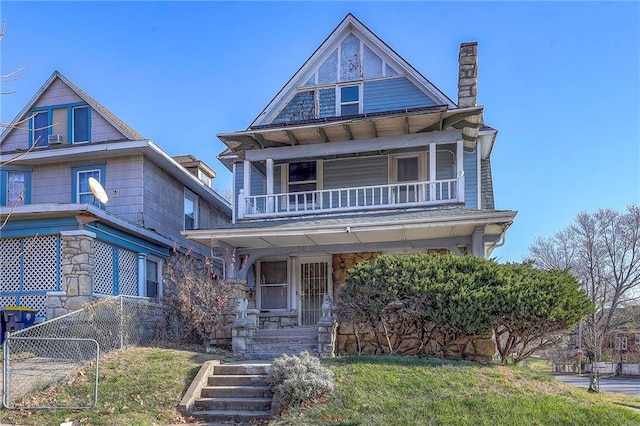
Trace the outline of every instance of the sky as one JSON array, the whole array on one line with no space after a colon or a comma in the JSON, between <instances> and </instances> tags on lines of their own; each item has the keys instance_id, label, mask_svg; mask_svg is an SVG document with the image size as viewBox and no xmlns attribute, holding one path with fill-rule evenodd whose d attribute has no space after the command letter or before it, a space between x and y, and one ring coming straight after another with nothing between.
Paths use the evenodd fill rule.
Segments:
<instances>
[{"instance_id":1,"label":"sky","mask_svg":"<svg viewBox=\"0 0 640 426\"><path fill-rule=\"evenodd\" d=\"M484 106L485 123L500 131L491 156L496 208L519 211L514 223L508 231L505 245L492 254L501 261L522 261L536 237L548 237L572 223L578 213L610 208L621 211L631 204L640 204L640 2L212 2L145 1L115 2L16 2L3 0L0 4L0 17L8 23L0 48L0 71L4 74L26 64L18 80L3 83L1 90L14 93L2 96L0 118L3 123L11 122L56 69L145 137L152 140L171 155L193 154L211 166L218 174L213 184L222 195L231 191L231 174L216 158L225 147L215 135L245 129L349 11L453 100L457 97L457 61L460 42L479 41L478 104Z\"/></svg>"}]
</instances>

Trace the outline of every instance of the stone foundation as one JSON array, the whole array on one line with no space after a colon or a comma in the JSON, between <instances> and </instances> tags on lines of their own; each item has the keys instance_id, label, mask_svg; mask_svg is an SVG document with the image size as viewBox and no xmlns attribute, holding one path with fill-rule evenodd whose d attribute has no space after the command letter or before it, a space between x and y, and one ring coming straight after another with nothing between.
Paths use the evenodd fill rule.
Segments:
<instances>
[{"instance_id":1,"label":"stone foundation","mask_svg":"<svg viewBox=\"0 0 640 426\"><path fill-rule=\"evenodd\" d=\"M259 329L284 329L296 327L298 324L298 314L296 310L294 310L287 313L273 312L262 312L258 314L259 324Z\"/></svg>"}]
</instances>

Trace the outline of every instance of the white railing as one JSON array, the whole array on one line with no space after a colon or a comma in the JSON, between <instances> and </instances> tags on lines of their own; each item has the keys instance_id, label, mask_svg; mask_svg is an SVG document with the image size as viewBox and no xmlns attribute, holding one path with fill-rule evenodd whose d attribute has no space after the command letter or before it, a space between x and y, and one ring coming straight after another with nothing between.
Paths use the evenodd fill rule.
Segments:
<instances>
[{"instance_id":1,"label":"white railing","mask_svg":"<svg viewBox=\"0 0 640 426\"><path fill-rule=\"evenodd\" d=\"M243 190L239 191L238 206L238 218L252 218L321 213L378 209L383 208L424 206L455 202L464 202L464 194L458 191L459 186L458 178L426 182L400 183L383 185L310 191L301 192L246 196Z\"/></svg>"}]
</instances>

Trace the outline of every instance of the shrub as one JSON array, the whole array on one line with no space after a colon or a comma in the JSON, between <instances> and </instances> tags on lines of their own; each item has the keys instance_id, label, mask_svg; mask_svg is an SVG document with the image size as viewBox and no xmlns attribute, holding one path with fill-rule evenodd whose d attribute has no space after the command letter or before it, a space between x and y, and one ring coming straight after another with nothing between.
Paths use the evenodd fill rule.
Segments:
<instances>
[{"instance_id":1,"label":"shrub","mask_svg":"<svg viewBox=\"0 0 640 426\"><path fill-rule=\"evenodd\" d=\"M319 359L304 351L298 356L292 356L284 355L275 359L267 379L268 383L273 387L274 394L283 410L306 403L328 394L334 389L333 372L321 365Z\"/></svg>"}]
</instances>

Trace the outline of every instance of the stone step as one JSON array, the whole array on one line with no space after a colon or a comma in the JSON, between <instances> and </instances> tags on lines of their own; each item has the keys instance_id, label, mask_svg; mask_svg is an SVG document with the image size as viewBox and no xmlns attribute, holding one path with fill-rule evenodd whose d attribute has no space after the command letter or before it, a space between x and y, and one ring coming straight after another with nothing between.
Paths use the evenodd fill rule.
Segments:
<instances>
[{"instance_id":1,"label":"stone step","mask_svg":"<svg viewBox=\"0 0 640 426\"><path fill-rule=\"evenodd\" d=\"M282 356L284 354L290 356L295 355L299 355L300 351L290 351L286 350L272 351L265 351L253 350L244 354L244 357L248 360L268 360L270 361ZM308 350L309 354L316 356L318 355L317 351Z\"/></svg>"},{"instance_id":2,"label":"stone step","mask_svg":"<svg viewBox=\"0 0 640 426\"><path fill-rule=\"evenodd\" d=\"M194 406L198 409L228 411L267 411L271 409L272 398L256 398L234 397L217 397L215 398L200 398L196 400Z\"/></svg>"},{"instance_id":3,"label":"stone step","mask_svg":"<svg viewBox=\"0 0 640 426\"><path fill-rule=\"evenodd\" d=\"M214 366L214 375L266 375L270 370L272 364L266 363L254 363L250 364L222 364Z\"/></svg>"},{"instance_id":4,"label":"stone step","mask_svg":"<svg viewBox=\"0 0 640 426\"><path fill-rule=\"evenodd\" d=\"M218 397L237 398L241 397L252 398L272 398L273 392L270 386L266 385L259 385L255 386L204 386L202 389L200 394L202 398L214 398Z\"/></svg>"},{"instance_id":5,"label":"stone step","mask_svg":"<svg viewBox=\"0 0 640 426\"><path fill-rule=\"evenodd\" d=\"M271 416L270 411L263 410L259 411L233 410L203 410L199 411L195 411L191 414L195 417L206 422L226 422L230 421L245 424L255 420L260 420L269 419Z\"/></svg>"},{"instance_id":6,"label":"stone step","mask_svg":"<svg viewBox=\"0 0 640 426\"><path fill-rule=\"evenodd\" d=\"M274 338L282 338L289 339L303 337L315 337L317 340L318 331L318 327L308 327L310 328L300 327L302 328L278 329L259 329L255 331L254 337L261 338L273 337Z\"/></svg>"},{"instance_id":7,"label":"stone step","mask_svg":"<svg viewBox=\"0 0 640 426\"><path fill-rule=\"evenodd\" d=\"M207 381L208 386L245 386L262 385L266 385L266 375L256 375L243 374L239 375L214 375L209 377Z\"/></svg>"}]
</instances>

